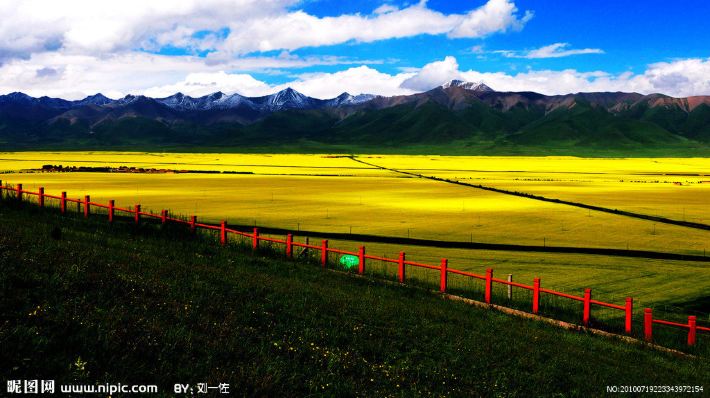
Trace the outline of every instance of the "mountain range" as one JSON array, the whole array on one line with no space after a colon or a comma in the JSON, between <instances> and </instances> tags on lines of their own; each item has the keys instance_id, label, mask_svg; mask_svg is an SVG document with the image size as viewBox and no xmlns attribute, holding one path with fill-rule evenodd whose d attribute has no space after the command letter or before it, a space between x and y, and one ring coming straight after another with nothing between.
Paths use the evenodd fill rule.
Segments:
<instances>
[{"instance_id":1,"label":"mountain range","mask_svg":"<svg viewBox=\"0 0 710 398\"><path fill-rule=\"evenodd\" d=\"M197 99L180 93L163 98L129 95L117 100L98 94L74 101L46 97L36 98L17 92L0 96L0 145L6 149L201 148L273 148L303 144L350 148L404 148L410 146L438 146L481 151L505 148L514 152L516 148L558 148L571 154L587 149L631 151L653 148L689 147L707 148L710 143L710 96L675 98L664 95L615 92L582 93L549 96L532 92L498 92L483 84L453 80L426 92L410 95L388 97L365 94L355 95L344 93L332 99L315 99L289 88L267 96L253 97L217 92Z\"/></svg>"}]
</instances>

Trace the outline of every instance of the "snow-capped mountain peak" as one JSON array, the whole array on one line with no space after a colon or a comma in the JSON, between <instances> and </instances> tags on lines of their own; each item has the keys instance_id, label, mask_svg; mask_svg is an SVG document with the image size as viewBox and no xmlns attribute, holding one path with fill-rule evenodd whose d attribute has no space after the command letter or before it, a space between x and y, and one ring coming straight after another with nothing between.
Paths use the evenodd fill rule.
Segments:
<instances>
[{"instance_id":1,"label":"snow-capped mountain peak","mask_svg":"<svg viewBox=\"0 0 710 398\"><path fill-rule=\"evenodd\" d=\"M267 106L274 109L291 108L307 108L312 101L310 97L308 97L289 87L274 94L267 96Z\"/></svg>"},{"instance_id":2,"label":"snow-capped mountain peak","mask_svg":"<svg viewBox=\"0 0 710 398\"><path fill-rule=\"evenodd\" d=\"M227 94L219 91L196 98L180 92L161 98L155 98L129 94L124 97L115 100L98 93L79 100L69 101L57 98L51 98L47 97L35 98L20 92L16 92L0 96L0 105L7 103L18 103L43 106L55 109L68 109L84 106L92 106L116 108L131 105L137 103L156 103L176 111L196 112L217 110L224 111L247 112L251 115L264 114L286 110L299 110L329 108L333 108L341 106L354 106L368 101L378 96L367 94L352 95L346 92L332 99L319 99L307 96L289 87L273 94L259 97L246 97L237 93Z\"/></svg>"},{"instance_id":3,"label":"snow-capped mountain peak","mask_svg":"<svg viewBox=\"0 0 710 398\"><path fill-rule=\"evenodd\" d=\"M241 95L236 93L228 95L221 92L217 92L210 95L213 100L212 105L212 109L222 109L235 108L242 104L246 104L251 107L255 105L247 98Z\"/></svg>"},{"instance_id":4,"label":"snow-capped mountain peak","mask_svg":"<svg viewBox=\"0 0 710 398\"><path fill-rule=\"evenodd\" d=\"M216 92L215 92L206 96L208 99L213 100L218 100L225 96L224 92L218 91Z\"/></svg>"},{"instance_id":5,"label":"snow-capped mountain peak","mask_svg":"<svg viewBox=\"0 0 710 398\"><path fill-rule=\"evenodd\" d=\"M480 92L493 92L494 90L489 87L481 82L468 82L461 80L455 79L441 85L441 88L446 89L452 87L459 87L468 90Z\"/></svg>"},{"instance_id":6,"label":"snow-capped mountain peak","mask_svg":"<svg viewBox=\"0 0 710 398\"><path fill-rule=\"evenodd\" d=\"M185 96L183 93L179 92L164 98L159 98L155 100L171 108L180 109L190 109L194 107L194 99L188 96Z\"/></svg>"},{"instance_id":7,"label":"snow-capped mountain peak","mask_svg":"<svg viewBox=\"0 0 710 398\"><path fill-rule=\"evenodd\" d=\"M344 92L335 98L326 101L326 106L333 107L341 106L346 105L354 105L362 103L370 100L376 97L370 94L360 94L354 96L346 92Z\"/></svg>"},{"instance_id":8,"label":"snow-capped mountain peak","mask_svg":"<svg viewBox=\"0 0 710 398\"><path fill-rule=\"evenodd\" d=\"M97 105L99 106L108 104L114 101L100 93L96 93L98 94L90 95L83 99L78 101L73 101L78 105Z\"/></svg>"},{"instance_id":9,"label":"snow-capped mountain peak","mask_svg":"<svg viewBox=\"0 0 710 398\"><path fill-rule=\"evenodd\" d=\"M127 105L132 103L138 100L144 96L137 96L129 94L124 97L114 102L118 105Z\"/></svg>"}]
</instances>

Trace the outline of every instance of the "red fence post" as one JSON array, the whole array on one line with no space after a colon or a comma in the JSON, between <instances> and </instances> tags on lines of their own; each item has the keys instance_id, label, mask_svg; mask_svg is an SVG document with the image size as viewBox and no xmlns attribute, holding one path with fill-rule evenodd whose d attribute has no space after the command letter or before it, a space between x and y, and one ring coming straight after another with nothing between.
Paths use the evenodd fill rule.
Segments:
<instances>
[{"instance_id":1,"label":"red fence post","mask_svg":"<svg viewBox=\"0 0 710 398\"><path fill-rule=\"evenodd\" d=\"M448 261L446 258L442 258L441 261L440 269L441 273L440 278L440 292L445 293L447 290L447 285L448 279L447 281L448 273Z\"/></svg>"},{"instance_id":2,"label":"red fence post","mask_svg":"<svg viewBox=\"0 0 710 398\"><path fill-rule=\"evenodd\" d=\"M162 224L166 224L167 220L167 210L163 209L161 212L161 222Z\"/></svg>"},{"instance_id":3,"label":"red fence post","mask_svg":"<svg viewBox=\"0 0 710 398\"><path fill-rule=\"evenodd\" d=\"M532 310L534 314L537 314L539 310L540 288L540 278L534 278L533 289L533 297Z\"/></svg>"},{"instance_id":4,"label":"red fence post","mask_svg":"<svg viewBox=\"0 0 710 398\"><path fill-rule=\"evenodd\" d=\"M633 305L633 301L632 297L627 297L626 299L625 314L625 330L626 334L631 334L632 332L632 321Z\"/></svg>"},{"instance_id":5,"label":"red fence post","mask_svg":"<svg viewBox=\"0 0 710 398\"><path fill-rule=\"evenodd\" d=\"M289 259L293 257L293 235L289 233L288 235L287 233L286 244L286 255Z\"/></svg>"},{"instance_id":6,"label":"red fence post","mask_svg":"<svg viewBox=\"0 0 710 398\"><path fill-rule=\"evenodd\" d=\"M696 321L696 316L689 316L688 319L688 325L689 329L688 336L688 341L687 341L689 346L694 346L696 343L696 334L697 326Z\"/></svg>"},{"instance_id":7,"label":"red fence post","mask_svg":"<svg viewBox=\"0 0 710 398\"><path fill-rule=\"evenodd\" d=\"M109 200L108 209L108 219L109 223L112 223L114 219L114 213L115 201L113 200Z\"/></svg>"},{"instance_id":8,"label":"red fence post","mask_svg":"<svg viewBox=\"0 0 710 398\"><path fill-rule=\"evenodd\" d=\"M485 301L488 305L489 304L491 303L492 283L493 271L490 267L486 270L485 289Z\"/></svg>"},{"instance_id":9,"label":"red fence post","mask_svg":"<svg viewBox=\"0 0 710 398\"><path fill-rule=\"evenodd\" d=\"M224 220L221 221L220 232L220 243L221 245L225 245L227 242L226 225L226 221Z\"/></svg>"},{"instance_id":10,"label":"red fence post","mask_svg":"<svg viewBox=\"0 0 710 398\"><path fill-rule=\"evenodd\" d=\"M405 281L405 252L400 252L399 256L398 265L398 279L400 283L404 283Z\"/></svg>"},{"instance_id":11,"label":"red fence post","mask_svg":"<svg viewBox=\"0 0 710 398\"><path fill-rule=\"evenodd\" d=\"M45 199L44 194L44 187L40 187L39 189L38 196L38 203L40 208L43 208L44 206Z\"/></svg>"},{"instance_id":12,"label":"red fence post","mask_svg":"<svg viewBox=\"0 0 710 398\"><path fill-rule=\"evenodd\" d=\"M23 184L17 184L17 199L20 201L22 201L22 196Z\"/></svg>"},{"instance_id":13,"label":"red fence post","mask_svg":"<svg viewBox=\"0 0 710 398\"><path fill-rule=\"evenodd\" d=\"M135 216L134 221L135 219L135 223L137 226L140 222L140 219L141 205L137 204L135 206Z\"/></svg>"},{"instance_id":14,"label":"red fence post","mask_svg":"<svg viewBox=\"0 0 710 398\"><path fill-rule=\"evenodd\" d=\"M257 227L254 227L253 232L253 238L252 247L253 251L256 251L258 249L259 243L259 232Z\"/></svg>"},{"instance_id":15,"label":"red fence post","mask_svg":"<svg viewBox=\"0 0 710 398\"><path fill-rule=\"evenodd\" d=\"M644 311L644 338L647 342L651 342L652 340L652 334L653 320L652 309L647 307Z\"/></svg>"},{"instance_id":16,"label":"red fence post","mask_svg":"<svg viewBox=\"0 0 710 398\"><path fill-rule=\"evenodd\" d=\"M358 274L363 275L365 271L365 247L360 245L358 254L359 260Z\"/></svg>"},{"instance_id":17,"label":"red fence post","mask_svg":"<svg viewBox=\"0 0 710 398\"><path fill-rule=\"evenodd\" d=\"M84 217L87 218L89 217L90 211L90 195L85 195L84 202Z\"/></svg>"},{"instance_id":18,"label":"red fence post","mask_svg":"<svg viewBox=\"0 0 710 398\"><path fill-rule=\"evenodd\" d=\"M190 217L190 229L192 233L195 233L196 231L196 215L195 217L194 215Z\"/></svg>"},{"instance_id":19,"label":"red fence post","mask_svg":"<svg viewBox=\"0 0 710 398\"><path fill-rule=\"evenodd\" d=\"M67 193L65 192L61 192L60 207L60 212L61 214L65 214L66 213Z\"/></svg>"},{"instance_id":20,"label":"red fence post","mask_svg":"<svg viewBox=\"0 0 710 398\"><path fill-rule=\"evenodd\" d=\"M321 255L321 263L323 268L326 268L328 255L328 240L322 240Z\"/></svg>"},{"instance_id":21,"label":"red fence post","mask_svg":"<svg viewBox=\"0 0 710 398\"><path fill-rule=\"evenodd\" d=\"M584 294L584 302L583 300L584 305L583 310L583 324L585 327L589 325L591 313L591 288L586 288Z\"/></svg>"}]
</instances>

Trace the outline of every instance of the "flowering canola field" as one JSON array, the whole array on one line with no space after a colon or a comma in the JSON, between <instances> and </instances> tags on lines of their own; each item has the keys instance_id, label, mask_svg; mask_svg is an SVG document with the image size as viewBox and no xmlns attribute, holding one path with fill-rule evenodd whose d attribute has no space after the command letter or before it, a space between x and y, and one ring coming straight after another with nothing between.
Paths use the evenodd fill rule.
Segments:
<instances>
[{"instance_id":1,"label":"flowering canola field","mask_svg":"<svg viewBox=\"0 0 710 398\"><path fill-rule=\"evenodd\" d=\"M79 198L89 193L94 201L116 200L118 206L138 205L157 212L165 208L176 214L195 215L206 221L226 220L232 224L268 226L299 230L355 233L456 241L647 250L699 255L710 254L710 232L626 217L412 177L358 163L345 156L325 155L87 152L25 152L0 154L0 179L11 184L22 183L27 190L44 186L48 194L67 190L69 197ZM360 159L384 167L465 182L676 219L710 224L710 158L593 159L566 157L493 157L360 155ZM493 265L497 272L514 273L524 279L541 276L554 285L575 289L596 284L619 292L644 291L650 301L676 303L702 294L710 284L710 264L683 262L590 256L537 253L512 253L420 248L408 248L408 254L431 262L444 255L456 260L451 266L479 271ZM47 165L102 167L129 167L164 170L156 173L42 172L32 171ZM371 245L378 253L393 255L402 248L385 245ZM216 171L220 174L171 173L170 170ZM668 285L671 268L677 274Z\"/></svg>"}]
</instances>

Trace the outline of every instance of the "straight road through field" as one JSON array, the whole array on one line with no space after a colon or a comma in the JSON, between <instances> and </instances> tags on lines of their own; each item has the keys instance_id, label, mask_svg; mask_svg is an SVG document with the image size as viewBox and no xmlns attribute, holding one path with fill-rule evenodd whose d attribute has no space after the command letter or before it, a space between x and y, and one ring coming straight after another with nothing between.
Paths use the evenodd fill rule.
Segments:
<instances>
[{"instance_id":1,"label":"straight road through field","mask_svg":"<svg viewBox=\"0 0 710 398\"><path fill-rule=\"evenodd\" d=\"M668 218L621 210L552 198L522 192L512 191L477 184L473 184L414 173L386 167L358 159L356 156L349 156L353 161L370 166L400 174L452 184L504 194L535 200L587 209L611 214L634 218L702 230L710 231L710 225L702 223L678 220Z\"/></svg>"}]
</instances>

